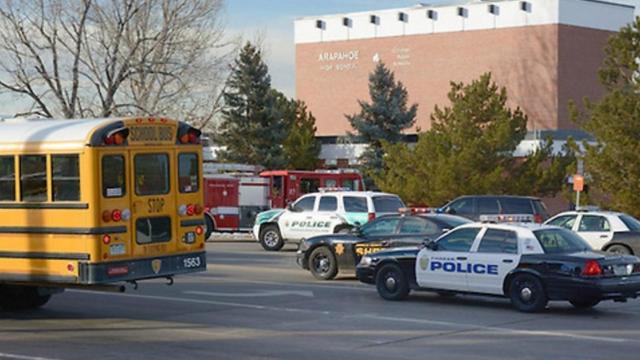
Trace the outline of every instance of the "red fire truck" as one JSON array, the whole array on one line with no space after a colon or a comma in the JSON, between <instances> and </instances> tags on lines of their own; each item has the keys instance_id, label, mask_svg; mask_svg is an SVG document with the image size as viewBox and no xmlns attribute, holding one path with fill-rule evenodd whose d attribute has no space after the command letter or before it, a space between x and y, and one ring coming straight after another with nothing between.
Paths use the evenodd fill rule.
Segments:
<instances>
[{"instance_id":1,"label":"red fire truck","mask_svg":"<svg viewBox=\"0 0 640 360\"><path fill-rule=\"evenodd\" d=\"M273 170L259 172L259 168L255 166L239 164L224 164L205 162L204 167L204 184L207 227L209 231L227 232L250 231L257 213L272 208L283 208L304 194L317 191L322 188L344 188L354 190L364 190L364 185L361 174L357 171L352 169L307 171L289 170Z\"/></svg>"}]
</instances>

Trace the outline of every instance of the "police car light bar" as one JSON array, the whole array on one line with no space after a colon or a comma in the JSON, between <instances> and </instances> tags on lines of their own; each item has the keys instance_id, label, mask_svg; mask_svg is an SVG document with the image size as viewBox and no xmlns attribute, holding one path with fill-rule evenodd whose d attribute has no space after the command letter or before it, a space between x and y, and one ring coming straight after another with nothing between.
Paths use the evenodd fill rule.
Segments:
<instances>
[{"instance_id":1,"label":"police car light bar","mask_svg":"<svg viewBox=\"0 0 640 360\"><path fill-rule=\"evenodd\" d=\"M487 223L533 223L535 220L534 216L530 214L514 214L512 215L481 215L479 218L480 222Z\"/></svg>"},{"instance_id":2,"label":"police car light bar","mask_svg":"<svg viewBox=\"0 0 640 360\"><path fill-rule=\"evenodd\" d=\"M349 191L352 189L345 187L321 187L317 189L320 192L332 192L345 191Z\"/></svg>"}]
</instances>

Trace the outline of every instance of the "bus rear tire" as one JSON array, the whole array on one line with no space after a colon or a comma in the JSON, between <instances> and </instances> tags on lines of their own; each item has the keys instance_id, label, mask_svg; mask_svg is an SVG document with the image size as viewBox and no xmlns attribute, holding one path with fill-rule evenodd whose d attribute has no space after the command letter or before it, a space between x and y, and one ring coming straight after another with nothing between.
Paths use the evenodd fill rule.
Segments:
<instances>
[{"instance_id":1,"label":"bus rear tire","mask_svg":"<svg viewBox=\"0 0 640 360\"><path fill-rule=\"evenodd\" d=\"M38 290L38 287L28 286L13 286L9 285L0 287L0 307L4 310L10 311L31 310L39 308L45 305L50 299L52 295L41 295Z\"/></svg>"},{"instance_id":2,"label":"bus rear tire","mask_svg":"<svg viewBox=\"0 0 640 360\"><path fill-rule=\"evenodd\" d=\"M214 223L210 216L206 215L205 216L205 225L206 229L205 234L205 241L207 241L208 240L215 229Z\"/></svg>"}]
</instances>

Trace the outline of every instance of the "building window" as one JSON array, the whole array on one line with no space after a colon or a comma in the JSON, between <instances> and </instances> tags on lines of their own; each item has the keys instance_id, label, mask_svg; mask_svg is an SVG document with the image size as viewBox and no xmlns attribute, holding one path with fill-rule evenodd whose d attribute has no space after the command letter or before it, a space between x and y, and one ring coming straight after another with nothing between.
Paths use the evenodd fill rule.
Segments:
<instances>
[{"instance_id":1,"label":"building window","mask_svg":"<svg viewBox=\"0 0 640 360\"><path fill-rule=\"evenodd\" d=\"M532 10L532 5L530 2L526 1L521 1L520 4L520 9L525 12L529 12L529 14Z\"/></svg>"},{"instance_id":2,"label":"building window","mask_svg":"<svg viewBox=\"0 0 640 360\"><path fill-rule=\"evenodd\" d=\"M499 15L499 6L498 6L494 4L489 4L488 7L488 12L494 15Z\"/></svg>"},{"instance_id":3,"label":"building window","mask_svg":"<svg viewBox=\"0 0 640 360\"><path fill-rule=\"evenodd\" d=\"M403 12L399 12L398 15L398 21L403 22L408 22L408 14Z\"/></svg>"},{"instance_id":4,"label":"building window","mask_svg":"<svg viewBox=\"0 0 640 360\"><path fill-rule=\"evenodd\" d=\"M370 23L375 25L379 25L380 24L380 20L379 16L374 15L370 15Z\"/></svg>"},{"instance_id":5,"label":"building window","mask_svg":"<svg viewBox=\"0 0 640 360\"><path fill-rule=\"evenodd\" d=\"M438 12L434 10L428 10L427 13L427 17L432 20L434 21L437 20L438 16Z\"/></svg>"},{"instance_id":6,"label":"building window","mask_svg":"<svg viewBox=\"0 0 640 360\"><path fill-rule=\"evenodd\" d=\"M52 166L52 190L53 201L80 201L80 187L79 164L79 159L78 155L51 155Z\"/></svg>"},{"instance_id":7,"label":"building window","mask_svg":"<svg viewBox=\"0 0 640 360\"><path fill-rule=\"evenodd\" d=\"M351 19L347 17L343 17L342 22L343 26L348 27L352 27L352 19Z\"/></svg>"},{"instance_id":8,"label":"building window","mask_svg":"<svg viewBox=\"0 0 640 360\"><path fill-rule=\"evenodd\" d=\"M327 29L326 28L326 23L322 20L316 20L316 28L323 30Z\"/></svg>"},{"instance_id":9,"label":"building window","mask_svg":"<svg viewBox=\"0 0 640 360\"><path fill-rule=\"evenodd\" d=\"M457 15L460 17L467 18L468 16L468 10L466 8L462 7L458 7L457 10Z\"/></svg>"}]
</instances>

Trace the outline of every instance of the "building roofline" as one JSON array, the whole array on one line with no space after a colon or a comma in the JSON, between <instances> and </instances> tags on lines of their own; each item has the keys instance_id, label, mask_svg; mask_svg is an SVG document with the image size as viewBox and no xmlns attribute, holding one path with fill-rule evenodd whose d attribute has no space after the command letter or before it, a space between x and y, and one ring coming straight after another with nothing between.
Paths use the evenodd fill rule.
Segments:
<instances>
[{"instance_id":1,"label":"building roofline","mask_svg":"<svg viewBox=\"0 0 640 360\"><path fill-rule=\"evenodd\" d=\"M488 4L495 3L508 2L513 0L474 0L470 1L464 1L456 2L456 1L438 4L418 3L415 5L406 7L390 8L374 10L337 13L318 15L303 16L295 18L295 21L304 20L313 20L331 17L362 15L366 15L378 13L393 12L404 10L411 10L423 8L424 9L438 9L456 6L472 5L484 3ZM632 9L636 8L634 5L621 3L613 1L601 0L574 0L577 1L622 7Z\"/></svg>"}]
</instances>

